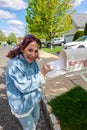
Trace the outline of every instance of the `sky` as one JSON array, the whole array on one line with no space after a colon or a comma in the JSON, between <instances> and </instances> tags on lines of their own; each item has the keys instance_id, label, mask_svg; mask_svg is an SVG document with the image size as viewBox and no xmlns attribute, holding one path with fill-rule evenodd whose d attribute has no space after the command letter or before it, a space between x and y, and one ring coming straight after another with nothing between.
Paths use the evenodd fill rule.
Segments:
<instances>
[{"instance_id":1,"label":"sky","mask_svg":"<svg viewBox=\"0 0 87 130\"><path fill-rule=\"evenodd\" d=\"M26 23L25 19L27 4L27 0L0 0L0 30L2 30L7 36L11 33L16 33L14 34L18 37L19 36L24 36L25 34L25 29ZM87 13L87 0L75 0L74 8L76 9L76 13Z\"/></svg>"}]
</instances>

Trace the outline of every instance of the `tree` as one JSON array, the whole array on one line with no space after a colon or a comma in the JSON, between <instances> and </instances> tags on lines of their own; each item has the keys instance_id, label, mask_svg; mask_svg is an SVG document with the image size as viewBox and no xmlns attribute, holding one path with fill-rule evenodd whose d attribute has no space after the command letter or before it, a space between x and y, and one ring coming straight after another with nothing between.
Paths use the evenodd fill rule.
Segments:
<instances>
[{"instance_id":1,"label":"tree","mask_svg":"<svg viewBox=\"0 0 87 130\"><path fill-rule=\"evenodd\" d=\"M21 37L18 37L18 44L19 44L23 41L23 37L19 36Z\"/></svg>"},{"instance_id":2,"label":"tree","mask_svg":"<svg viewBox=\"0 0 87 130\"><path fill-rule=\"evenodd\" d=\"M84 31L84 35L87 35L87 22L85 25Z\"/></svg>"},{"instance_id":3,"label":"tree","mask_svg":"<svg viewBox=\"0 0 87 130\"><path fill-rule=\"evenodd\" d=\"M13 42L17 43L17 39L15 34L14 33L10 33L10 35L8 37L8 41L6 41L10 44L14 43Z\"/></svg>"},{"instance_id":4,"label":"tree","mask_svg":"<svg viewBox=\"0 0 87 130\"><path fill-rule=\"evenodd\" d=\"M7 40L6 36L2 31L1 29L0 32L0 42L6 41Z\"/></svg>"},{"instance_id":5,"label":"tree","mask_svg":"<svg viewBox=\"0 0 87 130\"><path fill-rule=\"evenodd\" d=\"M26 10L27 13L25 17L26 17L26 23L27 21L26 30L27 33L31 33L39 37L40 38L44 38L50 41L52 37L56 37L61 35L68 31L72 27L71 24L71 18L69 14L72 12L72 7L73 7L71 3L70 5L70 0L60 0L62 1L58 0L43 0L45 1L41 0L28 0L28 6Z\"/></svg>"}]
</instances>

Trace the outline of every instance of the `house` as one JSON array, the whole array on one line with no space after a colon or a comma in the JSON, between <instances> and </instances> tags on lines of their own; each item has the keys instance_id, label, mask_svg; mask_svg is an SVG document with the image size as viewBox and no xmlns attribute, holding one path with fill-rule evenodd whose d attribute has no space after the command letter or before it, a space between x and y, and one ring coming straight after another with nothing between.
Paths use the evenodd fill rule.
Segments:
<instances>
[{"instance_id":1,"label":"house","mask_svg":"<svg viewBox=\"0 0 87 130\"><path fill-rule=\"evenodd\" d=\"M75 33L79 30L83 31L86 23L87 23L87 14L73 14L71 15L72 25L73 26L72 29L69 31L67 31L69 32L64 35L66 40L66 42L68 42L72 41Z\"/></svg>"}]
</instances>

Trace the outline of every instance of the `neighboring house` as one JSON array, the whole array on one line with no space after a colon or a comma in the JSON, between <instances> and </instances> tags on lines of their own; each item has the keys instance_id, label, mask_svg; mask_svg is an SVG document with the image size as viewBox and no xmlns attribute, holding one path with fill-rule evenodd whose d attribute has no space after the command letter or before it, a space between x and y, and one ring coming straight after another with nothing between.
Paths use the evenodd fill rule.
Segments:
<instances>
[{"instance_id":1,"label":"neighboring house","mask_svg":"<svg viewBox=\"0 0 87 130\"><path fill-rule=\"evenodd\" d=\"M72 23L73 28L67 33L65 35L66 42L68 42L72 41L75 33L79 30L83 31L86 23L87 23L87 14L73 14L71 15Z\"/></svg>"}]
</instances>

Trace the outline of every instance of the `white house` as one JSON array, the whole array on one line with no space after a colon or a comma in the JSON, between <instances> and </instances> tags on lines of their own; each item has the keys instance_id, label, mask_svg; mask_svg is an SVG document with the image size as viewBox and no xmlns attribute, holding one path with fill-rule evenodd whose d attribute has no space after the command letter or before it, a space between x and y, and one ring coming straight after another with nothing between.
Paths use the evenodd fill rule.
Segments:
<instances>
[{"instance_id":1,"label":"white house","mask_svg":"<svg viewBox=\"0 0 87 130\"><path fill-rule=\"evenodd\" d=\"M84 30L85 25L87 22L87 14L72 14L71 17L73 28L69 31L67 31L69 32L65 34L66 43L67 42L68 42L72 41L75 33L79 30Z\"/></svg>"}]
</instances>

